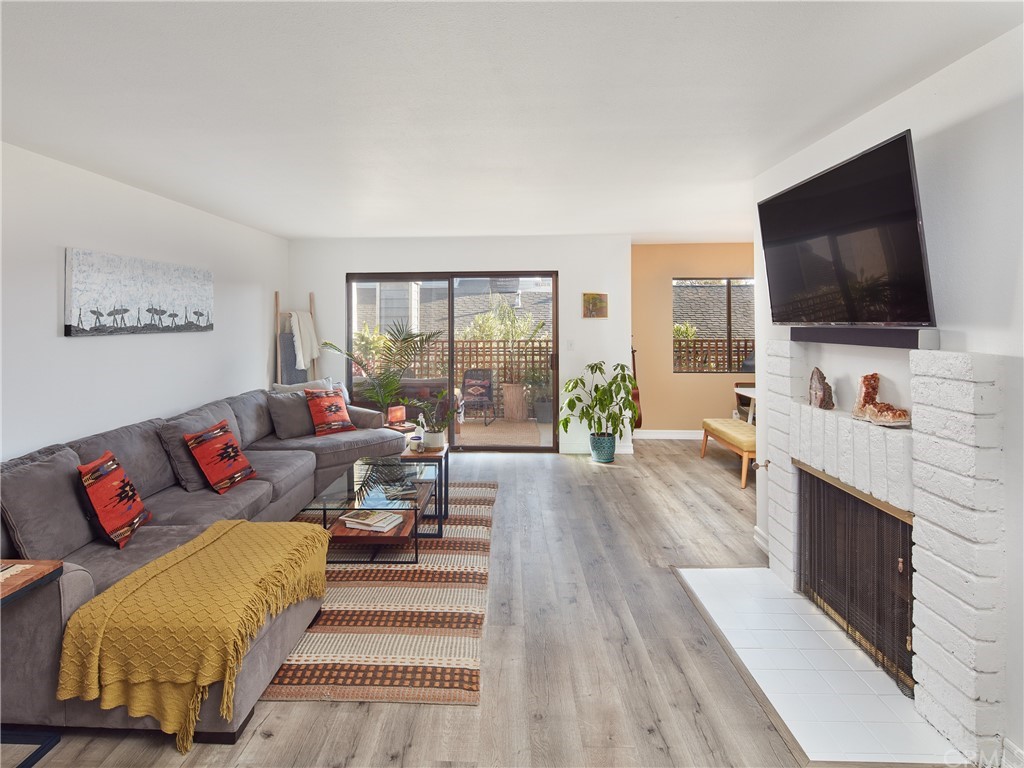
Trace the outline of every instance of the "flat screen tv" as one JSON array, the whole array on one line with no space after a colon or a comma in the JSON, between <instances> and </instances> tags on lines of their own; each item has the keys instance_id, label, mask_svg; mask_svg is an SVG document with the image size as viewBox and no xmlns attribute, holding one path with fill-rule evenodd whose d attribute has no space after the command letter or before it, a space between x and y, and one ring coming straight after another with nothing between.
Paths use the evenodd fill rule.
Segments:
<instances>
[{"instance_id":1,"label":"flat screen tv","mask_svg":"<svg viewBox=\"0 0 1024 768\"><path fill-rule=\"evenodd\" d=\"M773 323L791 325L935 326L933 315L910 132L905 132L758 204L758 209L764 249Z\"/></svg>"}]
</instances>

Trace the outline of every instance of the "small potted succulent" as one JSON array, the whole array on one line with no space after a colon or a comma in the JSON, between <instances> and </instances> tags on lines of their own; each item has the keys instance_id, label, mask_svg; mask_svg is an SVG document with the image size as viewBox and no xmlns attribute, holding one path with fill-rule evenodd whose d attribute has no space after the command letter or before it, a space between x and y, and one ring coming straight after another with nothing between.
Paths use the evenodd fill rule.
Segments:
<instances>
[{"instance_id":1,"label":"small potted succulent","mask_svg":"<svg viewBox=\"0 0 1024 768\"><path fill-rule=\"evenodd\" d=\"M586 365L584 374L566 382L562 389L564 396L559 424L563 432L568 432L570 424L574 418L589 429L592 460L602 463L610 463L614 461L616 438L622 438L627 427L634 428L638 414L638 407L631 397L636 382L628 366L622 363L613 364L609 377L603 360Z\"/></svg>"}]
</instances>

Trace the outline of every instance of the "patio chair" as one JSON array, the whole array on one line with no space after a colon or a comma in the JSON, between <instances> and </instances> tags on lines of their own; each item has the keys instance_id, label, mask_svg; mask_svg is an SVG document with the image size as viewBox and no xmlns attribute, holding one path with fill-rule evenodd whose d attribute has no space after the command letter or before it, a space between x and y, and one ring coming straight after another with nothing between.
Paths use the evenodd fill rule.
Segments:
<instances>
[{"instance_id":1,"label":"patio chair","mask_svg":"<svg viewBox=\"0 0 1024 768\"><path fill-rule=\"evenodd\" d=\"M467 369L463 376L461 392L463 397L463 403L466 410L476 409L482 411L485 427L496 420L496 409L493 397L493 371L488 369ZM486 413L489 408L492 414L489 421Z\"/></svg>"}]
</instances>

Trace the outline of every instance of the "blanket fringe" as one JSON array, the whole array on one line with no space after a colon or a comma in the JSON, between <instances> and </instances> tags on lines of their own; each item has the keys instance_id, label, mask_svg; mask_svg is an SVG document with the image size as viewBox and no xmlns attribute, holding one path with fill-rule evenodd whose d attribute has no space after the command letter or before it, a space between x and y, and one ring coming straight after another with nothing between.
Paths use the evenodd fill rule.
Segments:
<instances>
[{"instance_id":1,"label":"blanket fringe","mask_svg":"<svg viewBox=\"0 0 1024 768\"><path fill-rule=\"evenodd\" d=\"M183 754L187 753L192 746L195 729L199 718L202 705L209 695L209 685L198 685L189 706L186 720L176 735L176 748Z\"/></svg>"}]
</instances>

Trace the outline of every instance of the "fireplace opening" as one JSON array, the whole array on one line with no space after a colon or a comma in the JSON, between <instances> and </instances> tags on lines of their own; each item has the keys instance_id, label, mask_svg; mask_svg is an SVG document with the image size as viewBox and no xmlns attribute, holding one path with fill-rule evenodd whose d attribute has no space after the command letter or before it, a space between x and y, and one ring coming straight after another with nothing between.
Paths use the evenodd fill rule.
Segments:
<instances>
[{"instance_id":1,"label":"fireplace opening","mask_svg":"<svg viewBox=\"0 0 1024 768\"><path fill-rule=\"evenodd\" d=\"M862 493L802 463L794 462L799 470L798 588L826 613L883 669L892 677L905 695L913 697L912 656L912 515Z\"/></svg>"}]
</instances>

